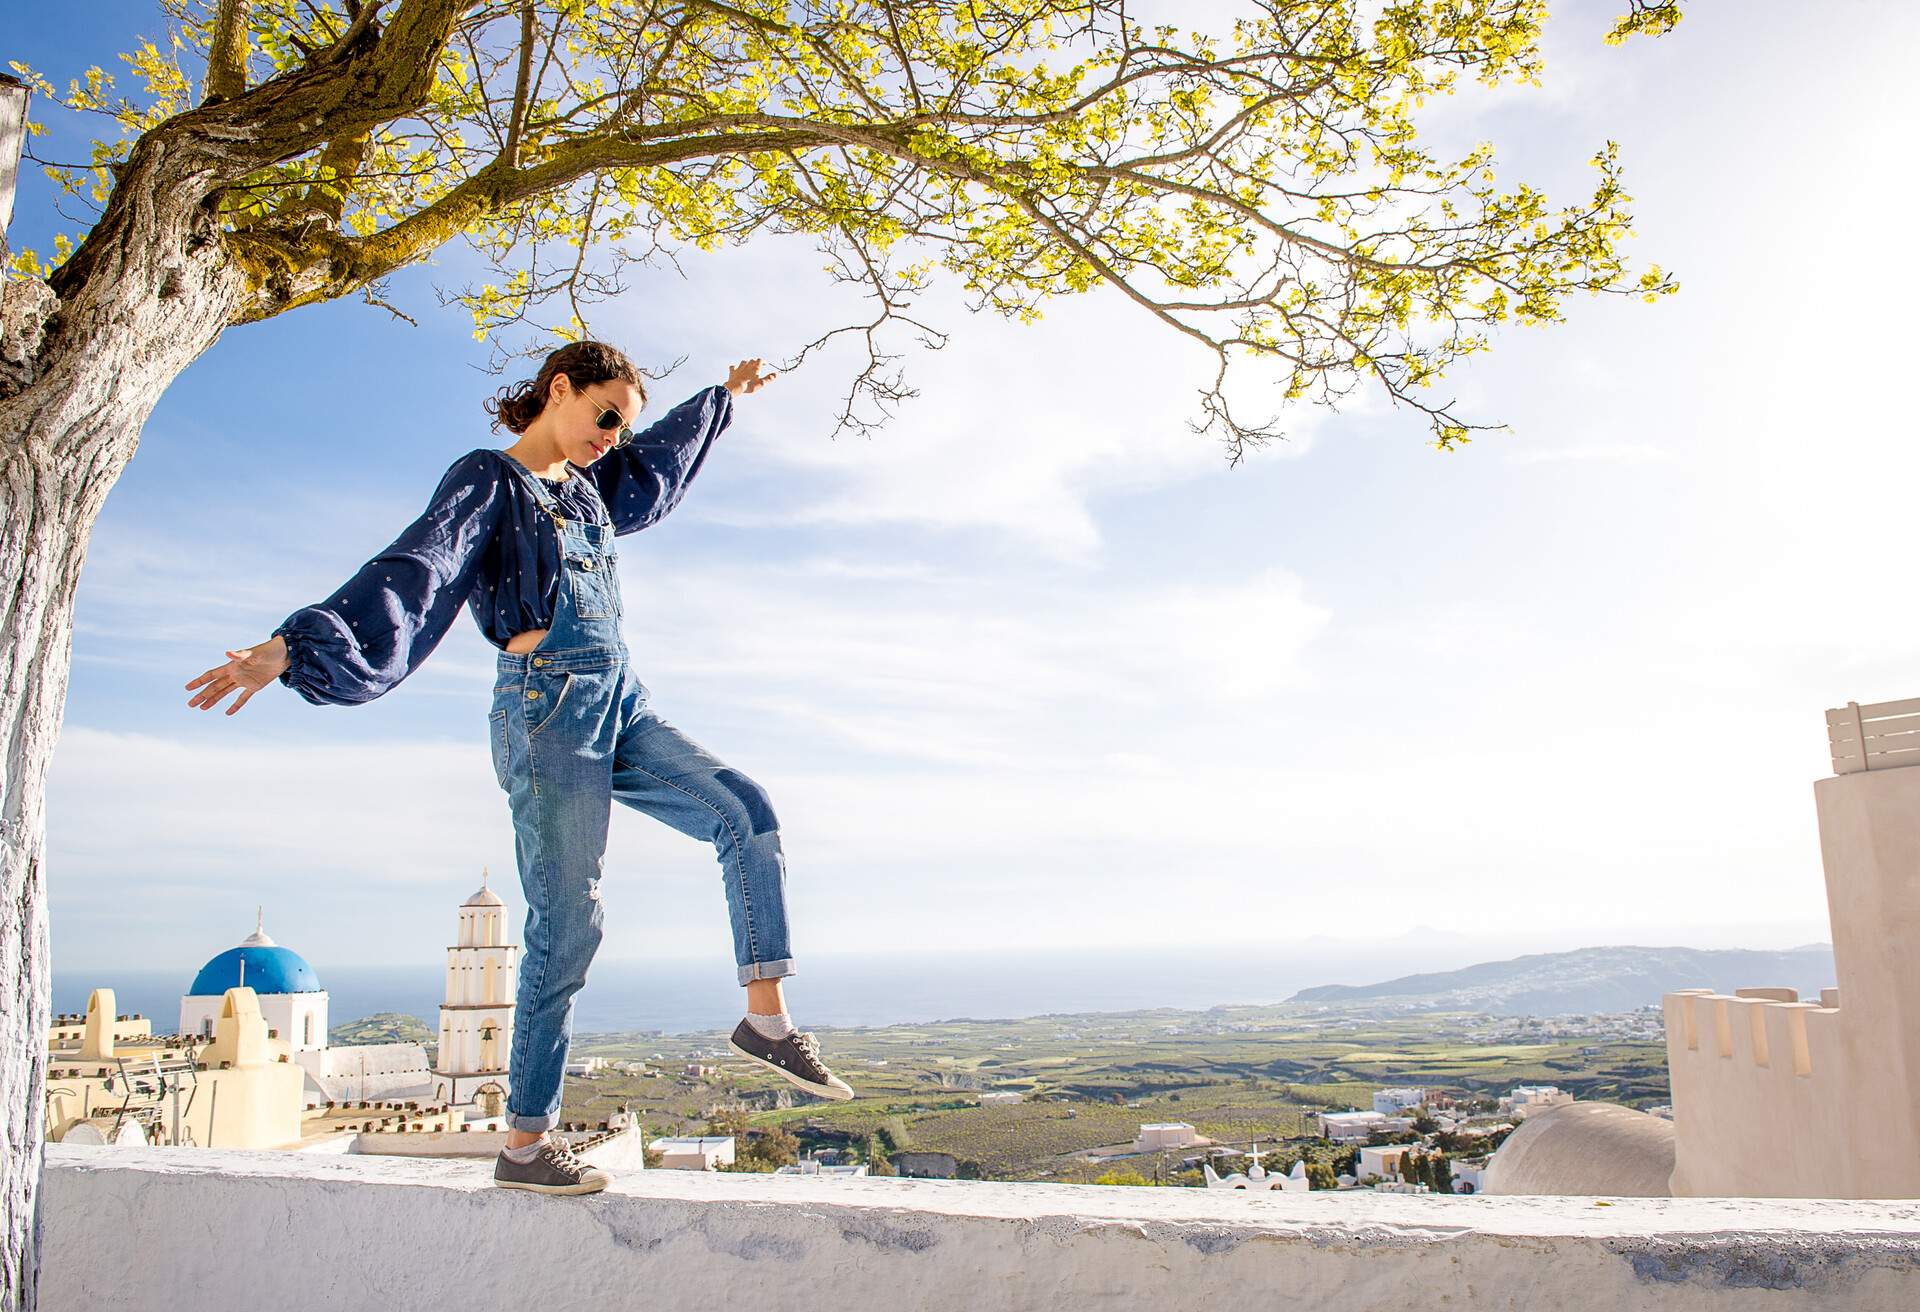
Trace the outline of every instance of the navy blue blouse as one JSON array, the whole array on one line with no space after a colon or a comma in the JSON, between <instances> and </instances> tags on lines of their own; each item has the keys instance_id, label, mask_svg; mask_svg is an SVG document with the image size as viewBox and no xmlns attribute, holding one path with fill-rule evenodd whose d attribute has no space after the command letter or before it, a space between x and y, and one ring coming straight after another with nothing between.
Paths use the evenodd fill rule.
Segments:
<instances>
[{"instance_id":1,"label":"navy blue blouse","mask_svg":"<svg viewBox=\"0 0 1920 1312\"><path fill-rule=\"evenodd\" d=\"M273 632L286 642L289 664L280 679L314 704L351 704L369 701L394 688L420 665L448 632L464 602L489 641L500 648L516 633L552 625L561 558L556 531L510 456L484 447L462 456L448 469L424 514L324 602L295 611ZM637 532L662 518L677 504L731 417L731 392L717 384L696 394L582 472L569 466L567 479L547 482L564 515L589 522L611 523L617 535Z\"/></svg>"}]
</instances>

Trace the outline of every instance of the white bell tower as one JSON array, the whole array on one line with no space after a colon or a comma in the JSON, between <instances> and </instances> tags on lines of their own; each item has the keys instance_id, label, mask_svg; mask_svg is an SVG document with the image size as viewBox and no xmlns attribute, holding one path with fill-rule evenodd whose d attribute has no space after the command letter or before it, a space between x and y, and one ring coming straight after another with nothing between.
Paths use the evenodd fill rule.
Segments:
<instances>
[{"instance_id":1,"label":"white bell tower","mask_svg":"<svg viewBox=\"0 0 1920 1312\"><path fill-rule=\"evenodd\" d=\"M458 910L457 943L448 949L445 1001L440 1008L439 1043L434 1078L436 1096L453 1105L471 1104L483 1115L504 1115L520 946L505 942L505 903L487 887L487 874L483 868L483 885Z\"/></svg>"}]
</instances>

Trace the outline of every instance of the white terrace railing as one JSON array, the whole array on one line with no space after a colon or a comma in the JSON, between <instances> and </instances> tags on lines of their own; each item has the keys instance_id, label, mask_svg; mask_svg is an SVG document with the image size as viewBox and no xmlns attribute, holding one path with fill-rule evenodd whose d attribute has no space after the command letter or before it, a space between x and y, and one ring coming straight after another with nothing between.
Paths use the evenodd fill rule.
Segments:
<instances>
[{"instance_id":1,"label":"white terrace railing","mask_svg":"<svg viewBox=\"0 0 1920 1312\"><path fill-rule=\"evenodd\" d=\"M1878 769L1920 765L1920 698L1864 705L1852 701L1845 708L1829 709L1826 713L1834 772L1838 775Z\"/></svg>"}]
</instances>

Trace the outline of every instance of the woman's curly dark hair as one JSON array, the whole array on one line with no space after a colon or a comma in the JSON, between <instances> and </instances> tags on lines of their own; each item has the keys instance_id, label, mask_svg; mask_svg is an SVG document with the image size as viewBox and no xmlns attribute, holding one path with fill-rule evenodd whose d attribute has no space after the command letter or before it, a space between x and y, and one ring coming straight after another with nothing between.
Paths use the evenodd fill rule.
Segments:
<instances>
[{"instance_id":1,"label":"woman's curly dark hair","mask_svg":"<svg viewBox=\"0 0 1920 1312\"><path fill-rule=\"evenodd\" d=\"M494 416L491 427L496 431L503 426L516 434L523 433L546 405L553 377L564 373L575 388L595 383L616 380L630 383L640 394L643 408L648 398L640 370L616 347L599 341L579 341L558 348L546 357L535 378L501 388L496 396L483 403L487 412Z\"/></svg>"}]
</instances>

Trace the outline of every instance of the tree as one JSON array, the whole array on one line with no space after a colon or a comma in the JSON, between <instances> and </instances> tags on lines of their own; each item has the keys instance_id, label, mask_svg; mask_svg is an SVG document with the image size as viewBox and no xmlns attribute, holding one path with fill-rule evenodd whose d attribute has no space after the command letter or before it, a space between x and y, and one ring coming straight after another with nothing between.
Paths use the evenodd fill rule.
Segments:
<instances>
[{"instance_id":1,"label":"tree","mask_svg":"<svg viewBox=\"0 0 1920 1312\"><path fill-rule=\"evenodd\" d=\"M1306 1170L1310 1190L1330 1190L1338 1188L1338 1184L1335 1171L1331 1166L1323 1162L1309 1161Z\"/></svg>"},{"instance_id":2,"label":"tree","mask_svg":"<svg viewBox=\"0 0 1920 1312\"><path fill-rule=\"evenodd\" d=\"M1630 271L1621 252L1632 218L1613 144L1597 149L1592 196L1558 208L1534 187L1498 183L1491 145L1447 159L1421 142L1417 107L1467 77L1491 84L1537 80L1546 0L1424 0L1376 9L1353 0L1251 0L1228 35L1187 34L1130 21L1118 0L181 0L159 0L169 29L124 54L134 92L92 68L61 91L35 70L16 67L46 101L113 124L85 162L35 159L93 214L85 229L13 260L0 345L0 959L1 1287L20 1308L34 1304L33 1206L41 1158L48 994L43 787L67 687L75 589L93 525L161 393L228 328L345 296L393 311L385 279L461 238L491 263L490 279L447 293L502 354L542 335L585 335L590 305L623 289L623 275L688 245L710 250L767 232L810 235L872 303L870 320L829 329L782 364L795 369L845 334L865 348L839 426L869 429L912 393L893 366L901 337L938 347L945 334L911 315L913 298L938 275L957 281L975 309L1030 321L1049 299L1105 287L1213 362L1195 430L1217 434L1233 458L1281 431L1230 406L1224 381L1237 361L1264 366L1285 400L1332 404L1364 385L1422 417L1443 449L1481 427L1431 390L1502 323L1551 324L1576 293L1661 296L1675 285L1657 266ZM1610 40L1672 27L1678 4L1629 0Z\"/></svg>"},{"instance_id":3,"label":"tree","mask_svg":"<svg viewBox=\"0 0 1920 1312\"><path fill-rule=\"evenodd\" d=\"M864 1148L864 1155L870 1176L890 1176L896 1174L878 1135L870 1135Z\"/></svg>"},{"instance_id":4,"label":"tree","mask_svg":"<svg viewBox=\"0 0 1920 1312\"><path fill-rule=\"evenodd\" d=\"M1431 1187L1435 1193L1453 1194L1453 1180L1450 1161L1446 1154L1442 1153L1430 1159L1429 1167Z\"/></svg>"},{"instance_id":5,"label":"tree","mask_svg":"<svg viewBox=\"0 0 1920 1312\"><path fill-rule=\"evenodd\" d=\"M714 1137L732 1137L743 1140L752 1128L749 1113L735 1107L715 1110L708 1118L703 1134Z\"/></svg>"},{"instance_id":6,"label":"tree","mask_svg":"<svg viewBox=\"0 0 1920 1312\"><path fill-rule=\"evenodd\" d=\"M783 1125L775 1125L750 1137L745 1144L743 1157L770 1171L780 1166L793 1164L798 1158L799 1142L796 1136Z\"/></svg>"}]
</instances>

